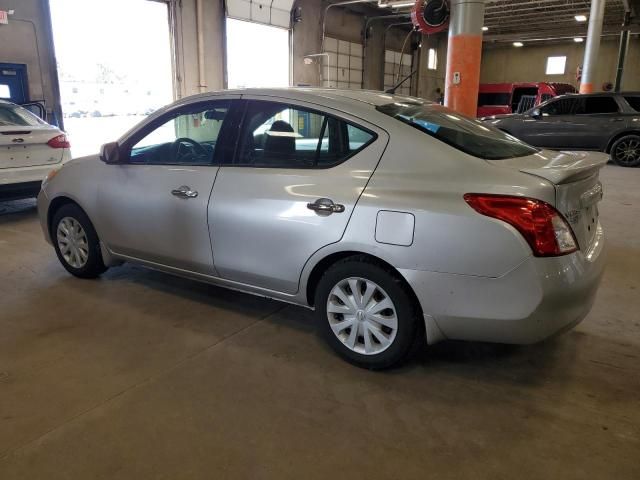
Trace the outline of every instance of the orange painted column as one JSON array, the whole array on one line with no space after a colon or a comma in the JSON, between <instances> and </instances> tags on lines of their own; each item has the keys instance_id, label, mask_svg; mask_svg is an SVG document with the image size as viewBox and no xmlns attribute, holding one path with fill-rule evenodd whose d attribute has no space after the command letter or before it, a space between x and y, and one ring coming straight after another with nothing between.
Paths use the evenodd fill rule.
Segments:
<instances>
[{"instance_id":1,"label":"orange painted column","mask_svg":"<svg viewBox=\"0 0 640 480\"><path fill-rule=\"evenodd\" d=\"M480 72L482 49L482 28L484 21L484 1L472 0L452 0L451 5L451 18L449 30L445 87L445 105L458 112L475 117L477 112L478 93L480 80Z\"/></svg>"},{"instance_id":2,"label":"orange painted column","mask_svg":"<svg viewBox=\"0 0 640 480\"><path fill-rule=\"evenodd\" d=\"M594 90L595 70L598 58L603 22L605 6L605 0L592 0L591 5L588 30L583 63L581 82L579 92L582 94L592 93Z\"/></svg>"}]
</instances>

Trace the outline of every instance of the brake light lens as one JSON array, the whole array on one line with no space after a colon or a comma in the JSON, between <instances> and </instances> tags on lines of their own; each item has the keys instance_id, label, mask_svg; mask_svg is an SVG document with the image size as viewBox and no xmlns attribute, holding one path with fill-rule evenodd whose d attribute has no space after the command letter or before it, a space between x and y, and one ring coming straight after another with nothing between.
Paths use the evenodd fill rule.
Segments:
<instances>
[{"instance_id":1,"label":"brake light lens","mask_svg":"<svg viewBox=\"0 0 640 480\"><path fill-rule=\"evenodd\" d=\"M469 193L464 195L464 199L474 210L483 215L503 221L511 225L521 233L532 249L535 256L542 257L565 255L577 251L578 247L573 231L561 214L554 207L543 201L531 198L502 195Z\"/></svg>"},{"instance_id":2,"label":"brake light lens","mask_svg":"<svg viewBox=\"0 0 640 480\"><path fill-rule=\"evenodd\" d=\"M50 139L47 143L47 145L52 148L70 148L70 143L67 138L66 134L62 134Z\"/></svg>"}]
</instances>

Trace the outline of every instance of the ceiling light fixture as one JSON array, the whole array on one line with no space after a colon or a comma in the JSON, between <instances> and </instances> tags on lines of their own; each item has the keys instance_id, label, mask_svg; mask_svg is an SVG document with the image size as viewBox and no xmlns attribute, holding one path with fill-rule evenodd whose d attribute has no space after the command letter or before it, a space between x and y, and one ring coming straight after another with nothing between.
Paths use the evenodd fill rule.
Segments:
<instances>
[{"instance_id":1,"label":"ceiling light fixture","mask_svg":"<svg viewBox=\"0 0 640 480\"><path fill-rule=\"evenodd\" d=\"M581 43L585 40L581 37L575 37L574 36L573 41L577 43Z\"/></svg>"},{"instance_id":2,"label":"ceiling light fixture","mask_svg":"<svg viewBox=\"0 0 640 480\"><path fill-rule=\"evenodd\" d=\"M523 43L518 41L514 42L513 41L513 46L516 47L523 47Z\"/></svg>"},{"instance_id":3,"label":"ceiling light fixture","mask_svg":"<svg viewBox=\"0 0 640 480\"><path fill-rule=\"evenodd\" d=\"M575 15L574 17L576 21L581 22L586 22L587 20L587 16L582 14L578 15Z\"/></svg>"},{"instance_id":4,"label":"ceiling light fixture","mask_svg":"<svg viewBox=\"0 0 640 480\"><path fill-rule=\"evenodd\" d=\"M489 27L485 26L483 26L482 28L482 32L483 31L485 32L489 30Z\"/></svg>"}]
</instances>

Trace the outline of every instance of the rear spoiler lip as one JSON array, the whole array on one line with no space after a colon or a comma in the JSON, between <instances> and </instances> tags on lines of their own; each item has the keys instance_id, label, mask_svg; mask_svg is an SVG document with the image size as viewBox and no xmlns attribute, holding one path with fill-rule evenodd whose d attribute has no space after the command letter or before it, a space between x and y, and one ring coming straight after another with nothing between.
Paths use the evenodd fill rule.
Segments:
<instances>
[{"instance_id":1,"label":"rear spoiler lip","mask_svg":"<svg viewBox=\"0 0 640 480\"><path fill-rule=\"evenodd\" d=\"M566 184L585 179L597 174L608 162L609 156L601 152L583 151L542 151L534 157L532 164L519 166L518 159L494 161L489 161L495 165L500 166L506 163L513 168L517 168L519 171L539 177L549 181L556 185ZM539 166L535 165L537 162Z\"/></svg>"}]
</instances>

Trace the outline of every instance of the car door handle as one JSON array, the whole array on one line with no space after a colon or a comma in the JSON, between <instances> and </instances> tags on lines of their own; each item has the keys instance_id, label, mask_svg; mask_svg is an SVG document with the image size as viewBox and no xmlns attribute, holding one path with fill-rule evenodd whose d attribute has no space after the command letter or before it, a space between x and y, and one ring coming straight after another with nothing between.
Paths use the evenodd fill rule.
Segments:
<instances>
[{"instance_id":1,"label":"car door handle","mask_svg":"<svg viewBox=\"0 0 640 480\"><path fill-rule=\"evenodd\" d=\"M612 122L621 122L625 120L621 118L615 118L610 120Z\"/></svg>"},{"instance_id":2,"label":"car door handle","mask_svg":"<svg viewBox=\"0 0 640 480\"><path fill-rule=\"evenodd\" d=\"M198 196L198 192L194 190L190 189L192 188L188 186L182 186L177 189L172 190L171 193L173 195L180 198L195 198Z\"/></svg>"},{"instance_id":3,"label":"car door handle","mask_svg":"<svg viewBox=\"0 0 640 480\"><path fill-rule=\"evenodd\" d=\"M307 208L316 212L328 215L335 213L341 213L345 211L345 206L341 204L334 203L331 199L325 198L321 198L312 203L307 203Z\"/></svg>"}]
</instances>

